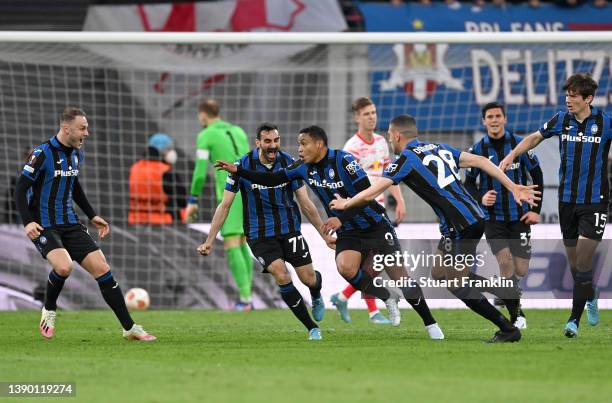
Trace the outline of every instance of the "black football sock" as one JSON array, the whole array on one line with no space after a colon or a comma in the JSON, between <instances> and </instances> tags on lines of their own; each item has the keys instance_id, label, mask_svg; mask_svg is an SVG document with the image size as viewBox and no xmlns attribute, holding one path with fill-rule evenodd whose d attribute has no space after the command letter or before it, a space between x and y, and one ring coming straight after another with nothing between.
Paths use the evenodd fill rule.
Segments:
<instances>
[{"instance_id":1,"label":"black football sock","mask_svg":"<svg viewBox=\"0 0 612 403\"><path fill-rule=\"evenodd\" d=\"M571 274L574 281L576 281L576 273L578 273L578 271L576 267L570 267Z\"/></svg>"},{"instance_id":2,"label":"black football sock","mask_svg":"<svg viewBox=\"0 0 612 403\"><path fill-rule=\"evenodd\" d=\"M321 297L322 279L320 272L316 271L315 270L316 281L314 286L310 287L309 288L312 299L317 299Z\"/></svg>"},{"instance_id":3,"label":"black football sock","mask_svg":"<svg viewBox=\"0 0 612 403\"><path fill-rule=\"evenodd\" d=\"M400 288L405 299L413 308L419 315L422 319L425 326L428 326L436 322L431 313L422 292L422 290L418 284L415 282L413 286L407 287L402 287Z\"/></svg>"},{"instance_id":4,"label":"black football sock","mask_svg":"<svg viewBox=\"0 0 612 403\"><path fill-rule=\"evenodd\" d=\"M499 327L499 329L505 332L511 331L515 329L512 323L506 319L502 313L500 312L492 305L488 301L482 294L481 292L476 289L467 287L462 287L451 292L458 298L461 299L463 303L476 313L492 322Z\"/></svg>"},{"instance_id":5,"label":"black football sock","mask_svg":"<svg viewBox=\"0 0 612 403\"><path fill-rule=\"evenodd\" d=\"M100 288L103 298L116 315L124 330L130 330L135 323L132 319L126 306L123 294L119 285L114 279L111 272L109 271L96 279Z\"/></svg>"},{"instance_id":6,"label":"black football sock","mask_svg":"<svg viewBox=\"0 0 612 403\"><path fill-rule=\"evenodd\" d=\"M311 318L301 295L291 281L287 284L283 285L279 285L281 296L284 301L301 323L309 330L319 327Z\"/></svg>"},{"instance_id":7,"label":"black football sock","mask_svg":"<svg viewBox=\"0 0 612 403\"><path fill-rule=\"evenodd\" d=\"M374 286L372 277L367 273L361 269L359 269L354 277L348 281L353 287L365 293L373 296L385 301L390 298L390 293L386 288L382 287L378 287Z\"/></svg>"},{"instance_id":8,"label":"black football sock","mask_svg":"<svg viewBox=\"0 0 612 403\"><path fill-rule=\"evenodd\" d=\"M514 276L507 280L511 280L513 285L510 287L501 287L493 286L473 287L481 292L487 292L501 299L508 310L510 315L510 320L513 324L518 317L520 304L518 288L518 282ZM470 280L476 280L482 283L482 281L491 281L470 271L469 276Z\"/></svg>"},{"instance_id":9,"label":"black football sock","mask_svg":"<svg viewBox=\"0 0 612 403\"><path fill-rule=\"evenodd\" d=\"M570 320L575 320L578 325L579 323L587 301L587 300L592 299L594 295L593 282L593 275L592 271L582 272L577 271L574 276L575 280L573 288L573 293L572 310Z\"/></svg>"},{"instance_id":10,"label":"black football sock","mask_svg":"<svg viewBox=\"0 0 612 403\"><path fill-rule=\"evenodd\" d=\"M52 269L49 275L48 280L46 286L45 310L55 311L57 308L57 300L67 278L60 275Z\"/></svg>"},{"instance_id":11,"label":"black football sock","mask_svg":"<svg viewBox=\"0 0 612 403\"><path fill-rule=\"evenodd\" d=\"M524 276L520 276L513 274L510 278L513 282L514 287L516 291L516 305L512 304L512 299L510 300L511 306L506 301L505 303L510 315L510 322L515 323L518 317L521 316L525 317L523 312L521 308L521 298L522 290L520 286L520 282Z\"/></svg>"}]
</instances>

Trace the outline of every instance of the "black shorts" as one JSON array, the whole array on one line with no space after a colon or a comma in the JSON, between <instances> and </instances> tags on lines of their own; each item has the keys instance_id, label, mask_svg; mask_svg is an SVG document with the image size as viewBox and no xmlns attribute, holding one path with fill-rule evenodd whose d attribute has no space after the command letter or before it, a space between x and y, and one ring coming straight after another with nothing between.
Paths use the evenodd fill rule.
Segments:
<instances>
[{"instance_id":1,"label":"black shorts","mask_svg":"<svg viewBox=\"0 0 612 403\"><path fill-rule=\"evenodd\" d=\"M63 225L46 228L41 232L40 236L32 241L45 260L48 253L54 249L63 248L67 250L72 260L81 263L89 253L100 249L88 232L87 227L82 224L73 224L69 225Z\"/></svg>"},{"instance_id":2,"label":"black shorts","mask_svg":"<svg viewBox=\"0 0 612 403\"><path fill-rule=\"evenodd\" d=\"M300 231L294 233L285 235L278 237L270 237L248 241L249 246L253 254L263 267L262 273L267 273L267 267L276 260L280 259L291 264L295 268L307 265L312 263L311 255L306 241Z\"/></svg>"},{"instance_id":3,"label":"black shorts","mask_svg":"<svg viewBox=\"0 0 612 403\"><path fill-rule=\"evenodd\" d=\"M335 253L336 257L344 250L351 250L360 252L362 255L362 261L363 263L370 254L395 254L396 251L401 251L401 247L394 228L390 223L384 221L367 230L348 230L338 234Z\"/></svg>"},{"instance_id":4,"label":"black shorts","mask_svg":"<svg viewBox=\"0 0 612 403\"><path fill-rule=\"evenodd\" d=\"M438 248L442 253L444 255L451 255L463 259L469 256L475 257L476 255L477 246L481 239L485 228L484 221L479 221L467 227L457 235L453 237L442 236L438 244Z\"/></svg>"},{"instance_id":5,"label":"black shorts","mask_svg":"<svg viewBox=\"0 0 612 403\"><path fill-rule=\"evenodd\" d=\"M559 202L559 215L561 230L563 237L564 246L576 246L578 237L580 236L597 241L601 241L607 220L607 204L603 203L593 204L585 204L563 203Z\"/></svg>"},{"instance_id":6,"label":"black shorts","mask_svg":"<svg viewBox=\"0 0 612 403\"><path fill-rule=\"evenodd\" d=\"M521 221L513 221L509 222L499 221L487 221L485 224L485 234L489 245L494 255L505 248L509 248L511 254L520 258L529 259L531 255L531 229L529 225Z\"/></svg>"}]
</instances>

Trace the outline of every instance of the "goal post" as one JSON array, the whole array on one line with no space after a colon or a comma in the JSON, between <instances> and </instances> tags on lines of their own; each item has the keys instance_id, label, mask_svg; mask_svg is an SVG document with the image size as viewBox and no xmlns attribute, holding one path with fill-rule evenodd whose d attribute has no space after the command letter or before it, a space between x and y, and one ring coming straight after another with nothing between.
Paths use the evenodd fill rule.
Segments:
<instances>
[{"instance_id":1,"label":"goal post","mask_svg":"<svg viewBox=\"0 0 612 403\"><path fill-rule=\"evenodd\" d=\"M81 180L92 205L112 223L113 234L101 244L124 289L141 286L150 292L153 307L228 307L237 294L219 243L214 257L202 260L194 251L205 235L180 223L162 227L128 225L130 166L144 155L149 135L162 132L172 136L179 157L174 168L188 188L195 158L195 137L201 129L197 116L198 103L207 97L218 100L223 118L244 128L253 148L256 128L264 120L279 124L283 148L297 156L296 133L302 128L316 123L328 131L331 146L341 148L356 129L351 115L350 102L361 96L371 96L378 109L378 132L384 135L389 121L403 112L415 116L422 139L443 142L467 150L483 132L479 110L485 102L500 101L507 106L508 128L519 134L529 134L564 107L563 81L574 72L590 72L600 85L593 105L609 112L612 101L612 32L454 33L283 33L37 32L0 32L0 156L0 198L5 211L0 232L4 247L0 248L0 285L8 282L28 293L45 281L47 269L29 241L17 231L16 214L10 204L10 191L28 150L56 134L59 114L66 105L80 106L87 112L92 134L84 147L86 161ZM556 190L559 155L555 141L544 142L536 151L542 161L546 186L543 220L556 222ZM79 281L68 282L62 297L65 306L84 307L103 306L99 297L82 297L91 285L84 274ZM407 204L407 223L432 223L437 220L429 207L404 187ZM271 276L254 276L256 305L271 307L280 302ZM200 199L201 221L209 222L217 204L210 176ZM338 284L342 283L331 262L315 262Z\"/></svg>"}]
</instances>

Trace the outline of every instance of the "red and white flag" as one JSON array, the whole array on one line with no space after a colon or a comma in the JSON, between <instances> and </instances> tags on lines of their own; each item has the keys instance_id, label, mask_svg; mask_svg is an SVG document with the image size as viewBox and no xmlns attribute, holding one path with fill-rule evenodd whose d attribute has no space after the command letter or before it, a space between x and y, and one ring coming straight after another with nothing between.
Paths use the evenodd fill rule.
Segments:
<instances>
[{"instance_id":1,"label":"red and white flag","mask_svg":"<svg viewBox=\"0 0 612 403\"><path fill-rule=\"evenodd\" d=\"M84 27L86 31L184 32L338 32L346 29L346 23L338 4L337 0L230 0L217 2L113 6L93 6L89 8ZM305 49L309 45L222 45L200 44L196 45L144 45L140 46L94 45L91 50L115 60L121 65L127 65L140 69L219 74L235 71L246 71L276 65L278 61Z\"/></svg>"},{"instance_id":2,"label":"red and white flag","mask_svg":"<svg viewBox=\"0 0 612 403\"><path fill-rule=\"evenodd\" d=\"M312 45L289 45L233 44L226 45L214 44L112 45L96 44L84 46L107 61L120 72L124 83L130 87L132 95L137 97L150 116L158 119L159 126L173 133L195 132L196 128L184 128L185 116L191 117L195 114L193 105L213 86L227 79L228 74L243 72L248 73L258 72L291 71L302 66L290 58L297 53L308 49ZM83 30L88 31L175 32L335 32L345 30L347 26L337 0L225 0L227 1L156 4L152 5L95 6L89 8Z\"/></svg>"}]
</instances>

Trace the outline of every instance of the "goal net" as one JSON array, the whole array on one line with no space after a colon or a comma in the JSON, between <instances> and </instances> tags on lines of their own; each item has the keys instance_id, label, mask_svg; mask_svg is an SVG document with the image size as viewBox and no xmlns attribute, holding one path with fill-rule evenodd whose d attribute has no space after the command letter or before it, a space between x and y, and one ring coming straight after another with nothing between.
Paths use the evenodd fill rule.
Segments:
<instances>
[{"instance_id":1,"label":"goal net","mask_svg":"<svg viewBox=\"0 0 612 403\"><path fill-rule=\"evenodd\" d=\"M0 230L0 286L31 296L43 291L48 269L24 234L9 196L28 152L57 133L59 112L67 105L79 106L87 112L91 134L85 145L86 163L79 177L92 204L112 225L112 235L100 243L124 290L136 286L150 290L153 307L229 307L238 296L219 242L212 258L197 257L195 250L207 234L178 221L171 225L129 225L129 168L144 155L149 135L165 132L173 137L178 159L173 169L189 189L195 158L195 138L201 128L197 115L198 104L207 97L218 100L222 118L244 128L254 148L256 127L265 120L279 125L283 149L297 156L296 135L301 127L318 124L328 132L331 147L340 148L357 131L351 115L350 103L360 96L370 96L378 108L378 132L384 135L390 118L405 113L415 116L421 137L431 142L443 142L467 150L483 133L479 108L486 102L501 101L507 106L508 128L522 135L536 130L559 110L564 109L563 81L574 72L590 72L600 84L594 105L608 111L611 102L612 38L609 34L561 33L467 35L401 34L153 34L47 33L0 36L0 115L1 144L0 181L3 224ZM98 307L104 304L88 274L76 270L58 302L65 307ZM551 141L536 150L543 163L546 191L543 217L546 222L556 222L557 144ZM254 304L264 307L280 304L272 276L254 276ZM433 223L437 220L430 208L404 187L408 223ZM211 170L201 196L199 222L209 223L216 205ZM314 265L330 274L335 265L331 259Z\"/></svg>"}]
</instances>

